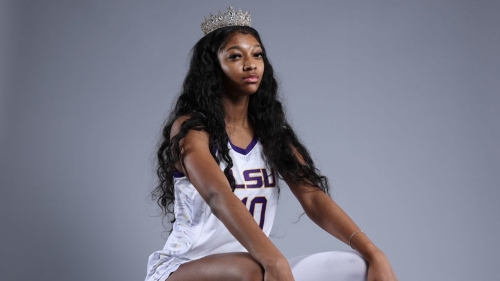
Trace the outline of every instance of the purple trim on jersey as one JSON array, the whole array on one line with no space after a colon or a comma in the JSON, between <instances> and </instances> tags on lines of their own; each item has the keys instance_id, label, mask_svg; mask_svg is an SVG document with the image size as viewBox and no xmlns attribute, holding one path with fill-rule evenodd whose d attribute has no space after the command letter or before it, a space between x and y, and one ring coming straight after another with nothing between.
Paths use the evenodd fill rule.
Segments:
<instances>
[{"instance_id":1,"label":"purple trim on jersey","mask_svg":"<svg viewBox=\"0 0 500 281\"><path fill-rule=\"evenodd\" d=\"M177 171L175 171L172 173L175 178L181 178L186 176L181 172Z\"/></svg>"},{"instance_id":2,"label":"purple trim on jersey","mask_svg":"<svg viewBox=\"0 0 500 281\"><path fill-rule=\"evenodd\" d=\"M247 147L246 149L241 148L235 145L229 139L229 142L234 151L235 151L240 154L245 155L246 155L254 148L257 143L257 136L255 135L250 143Z\"/></svg>"}]
</instances>

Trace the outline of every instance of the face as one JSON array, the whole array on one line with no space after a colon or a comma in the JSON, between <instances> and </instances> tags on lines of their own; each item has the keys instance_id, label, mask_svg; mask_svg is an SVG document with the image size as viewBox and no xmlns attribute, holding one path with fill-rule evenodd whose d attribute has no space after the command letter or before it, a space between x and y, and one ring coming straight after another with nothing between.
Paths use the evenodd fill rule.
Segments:
<instances>
[{"instance_id":1,"label":"face","mask_svg":"<svg viewBox=\"0 0 500 281\"><path fill-rule=\"evenodd\" d=\"M239 33L231 37L226 45L219 51L218 56L224 76L223 80L225 89L225 94L235 96L245 96L250 95L256 92L260 84L264 70L263 51L258 41L252 35Z\"/></svg>"}]
</instances>

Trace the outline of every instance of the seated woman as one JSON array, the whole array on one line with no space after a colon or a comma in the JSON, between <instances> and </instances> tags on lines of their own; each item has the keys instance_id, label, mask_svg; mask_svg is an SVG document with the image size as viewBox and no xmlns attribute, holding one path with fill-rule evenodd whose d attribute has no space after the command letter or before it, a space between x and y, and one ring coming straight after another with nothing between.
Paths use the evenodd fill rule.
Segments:
<instances>
[{"instance_id":1,"label":"seated woman","mask_svg":"<svg viewBox=\"0 0 500 281\"><path fill-rule=\"evenodd\" d=\"M278 86L261 40L256 30L250 27L250 13L236 12L230 7L227 13L211 17L201 25L205 35L193 48L189 71L185 79L181 93L163 129L163 139L158 151L158 166L159 185L154 192L165 215L174 215L173 228L163 250L153 253L149 259L146 281L261 280L271 281L314 280L375 280L394 281L396 278L386 257L328 195L328 181L318 171L304 145L300 142L286 118L278 96ZM329 252L305 256L287 260L268 238L274 220L278 197L278 177L285 181L302 206L306 214L319 226L358 252Z\"/></svg>"}]
</instances>

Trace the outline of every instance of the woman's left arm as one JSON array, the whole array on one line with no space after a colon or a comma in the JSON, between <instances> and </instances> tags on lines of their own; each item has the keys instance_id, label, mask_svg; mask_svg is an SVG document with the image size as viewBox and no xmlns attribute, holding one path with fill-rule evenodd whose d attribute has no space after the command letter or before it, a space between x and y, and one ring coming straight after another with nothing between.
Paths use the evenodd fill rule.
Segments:
<instances>
[{"instance_id":1,"label":"woman's left arm","mask_svg":"<svg viewBox=\"0 0 500 281\"><path fill-rule=\"evenodd\" d=\"M347 244L349 244L349 239L352 234L360 230L360 229L354 222L330 197L330 196L318 188L311 185L301 184L295 183L291 180L284 179L300 203L308 217L319 226L332 235ZM351 246L360 253L369 264L368 275L368 281L395 281L397 279L393 271L385 254L373 244L364 232L357 232L351 239Z\"/></svg>"}]
</instances>

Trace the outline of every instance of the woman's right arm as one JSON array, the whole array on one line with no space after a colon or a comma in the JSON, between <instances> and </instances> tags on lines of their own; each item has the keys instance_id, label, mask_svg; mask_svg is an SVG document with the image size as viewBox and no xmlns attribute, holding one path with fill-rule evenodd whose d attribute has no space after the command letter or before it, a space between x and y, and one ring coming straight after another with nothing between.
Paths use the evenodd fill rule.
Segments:
<instances>
[{"instance_id":1,"label":"woman's right arm","mask_svg":"<svg viewBox=\"0 0 500 281\"><path fill-rule=\"evenodd\" d=\"M212 213L222 222L233 236L248 250L249 254L259 262L265 268L265 281L283 280L287 281L294 280L287 260L270 240L262 231L256 223L250 213L237 197L233 193L225 176L211 154L209 146L209 137L207 133L203 131L190 130L186 136L180 141L182 163L178 163L177 168L182 171L194 186L211 209ZM179 132L180 126L186 119L181 117L174 124L170 135L173 136Z\"/></svg>"}]
</instances>

